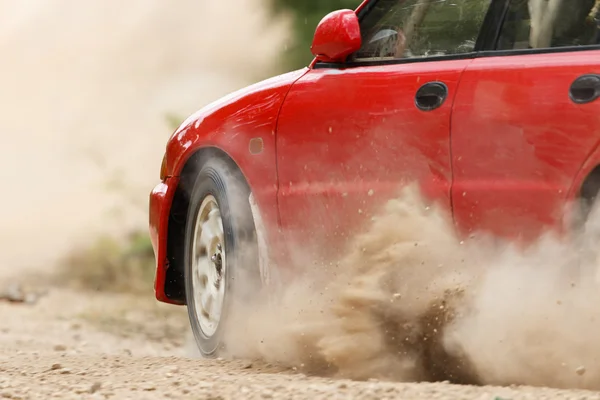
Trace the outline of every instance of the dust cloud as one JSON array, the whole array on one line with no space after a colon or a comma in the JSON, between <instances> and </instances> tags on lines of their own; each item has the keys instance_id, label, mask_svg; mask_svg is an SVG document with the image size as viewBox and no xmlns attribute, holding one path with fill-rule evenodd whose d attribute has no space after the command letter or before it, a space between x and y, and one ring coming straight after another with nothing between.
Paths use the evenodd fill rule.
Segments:
<instances>
[{"instance_id":1,"label":"dust cloud","mask_svg":"<svg viewBox=\"0 0 600 400\"><path fill-rule=\"evenodd\" d=\"M0 80L0 159L4 189L0 211L3 229L0 234L0 250L3 254L0 275L22 272L27 267L48 266L80 240L93 239L99 232L122 233L130 228L147 227L147 196L158 180L161 158L172 128L167 124L167 114L173 114L182 119L214 99L271 74L275 59L288 39L287 21L268 18L261 0L205 1L183 0L176 3L159 0L134 0L125 2L114 0L36 0L24 1L0 0L0 52L2 56Z\"/></svg>"},{"instance_id":2,"label":"dust cloud","mask_svg":"<svg viewBox=\"0 0 600 400\"><path fill-rule=\"evenodd\" d=\"M416 186L410 186L396 199L390 200L366 231L356 236L349 246L349 252L336 263L322 266L282 290L274 305L266 301L263 306L240 307L234 316L236 328L226 340L227 349L232 356L266 359L270 362L285 364L305 373L365 380L420 381L450 380L454 382L476 384L522 384L567 388L600 389L600 360L593 348L600 331L600 320L597 316L600 293L597 235L600 215L594 210L585 231L570 237L545 234L535 243L525 248L478 234L463 240L454 232L451 217L434 205L423 202Z\"/></svg>"}]
</instances>

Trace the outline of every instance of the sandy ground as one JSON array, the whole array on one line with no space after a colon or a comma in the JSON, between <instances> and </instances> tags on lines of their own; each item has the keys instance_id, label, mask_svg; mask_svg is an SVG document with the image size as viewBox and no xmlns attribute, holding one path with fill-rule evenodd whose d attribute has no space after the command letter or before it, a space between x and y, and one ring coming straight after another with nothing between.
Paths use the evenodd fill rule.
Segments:
<instances>
[{"instance_id":1,"label":"sandy ground","mask_svg":"<svg viewBox=\"0 0 600 400\"><path fill-rule=\"evenodd\" d=\"M452 385L447 383L393 383L373 381L355 381L310 377L292 370L260 362L244 360L203 360L193 357L187 339L187 323L184 308L173 311L171 307L158 305L146 298L133 298L126 296L93 295L53 289L35 305L0 303L0 398L15 399L161 399L170 398L217 399L393 399L589 399L600 399L600 394L586 391L566 391L525 387L484 387Z\"/></svg>"}]
</instances>

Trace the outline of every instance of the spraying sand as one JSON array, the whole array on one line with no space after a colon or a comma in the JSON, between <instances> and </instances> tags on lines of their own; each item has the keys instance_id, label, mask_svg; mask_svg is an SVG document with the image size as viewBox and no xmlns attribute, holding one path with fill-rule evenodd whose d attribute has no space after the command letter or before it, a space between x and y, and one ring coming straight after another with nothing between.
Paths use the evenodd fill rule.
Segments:
<instances>
[{"instance_id":1,"label":"spraying sand","mask_svg":"<svg viewBox=\"0 0 600 400\"><path fill-rule=\"evenodd\" d=\"M365 380L372 378L397 381L448 380L467 383L509 385L522 384L568 388L600 389L600 358L590 345L600 333L600 320L597 316L600 288L598 279L597 242L593 240L600 218L593 213L586 233L569 238L546 235L524 250L510 244L499 244L483 236L462 240L455 233L449 217L440 209L423 203L415 187L408 187L398 199L391 200L366 232L356 237L350 244L351 251L336 264L323 266L313 277L284 290L284 301L271 308L245 311L236 319L249 322L240 329L244 337L232 332L230 352L247 357L258 357L298 368L308 373Z\"/></svg>"}]
</instances>

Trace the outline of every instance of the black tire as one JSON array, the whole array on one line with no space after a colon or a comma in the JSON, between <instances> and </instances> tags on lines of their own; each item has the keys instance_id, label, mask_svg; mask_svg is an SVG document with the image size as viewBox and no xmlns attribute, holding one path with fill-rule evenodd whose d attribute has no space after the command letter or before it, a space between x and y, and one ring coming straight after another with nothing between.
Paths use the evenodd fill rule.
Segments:
<instances>
[{"instance_id":1,"label":"black tire","mask_svg":"<svg viewBox=\"0 0 600 400\"><path fill-rule=\"evenodd\" d=\"M250 191L241 173L231 167L224 160L214 158L207 161L202 167L197 176L191 193L186 224L184 261L185 271L185 289L189 319L196 342L202 356L209 358L217 357L224 349L224 335L231 323L228 317L238 300L246 302L256 295L256 288L260 287L260 276L255 228L248 199ZM225 288L221 318L214 334L208 337L202 330L197 316L192 275L192 253L196 220L203 200L210 195L215 198L221 213L224 237L224 250L226 262L224 277Z\"/></svg>"}]
</instances>

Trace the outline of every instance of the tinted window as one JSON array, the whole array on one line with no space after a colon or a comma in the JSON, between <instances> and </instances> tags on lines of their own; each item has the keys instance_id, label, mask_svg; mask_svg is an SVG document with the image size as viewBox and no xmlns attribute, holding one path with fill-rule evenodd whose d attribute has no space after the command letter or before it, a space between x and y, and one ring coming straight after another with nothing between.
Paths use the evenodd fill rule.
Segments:
<instances>
[{"instance_id":1,"label":"tinted window","mask_svg":"<svg viewBox=\"0 0 600 400\"><path fill-rule=\"evenodd\" d=\"M595 0L512 0L509 8L499 41L498 48L502 50L572 46L581 46L598 44L599 20L599 15L596 4L600 2Z\"/></svg>"},{"instance_id":2,"label":"tinted window","mask_svg":"<svg viewBox=\"0 0 600 400\"><path fill-rule=\"evenodd\" d=\"M361 50L354 55L354 60L358 61L368 59L409 58L459 54L472 52L491 0L379 0L376 4L362 20L361 27L363 46Z\"/></svg>"}]
</instances>

